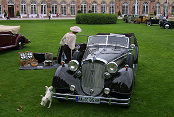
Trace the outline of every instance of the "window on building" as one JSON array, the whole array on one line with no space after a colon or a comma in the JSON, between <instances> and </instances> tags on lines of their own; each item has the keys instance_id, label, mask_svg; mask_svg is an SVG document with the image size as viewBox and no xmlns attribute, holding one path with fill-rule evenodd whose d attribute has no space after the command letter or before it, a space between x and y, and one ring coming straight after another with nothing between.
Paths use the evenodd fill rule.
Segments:
<instances>
[{"instance_id":1,"label":"window on building","mask_svg":"<svg viewBox=\"0 0 174 117\"><path fill-rule=\"evenodd\" d=\"M174 15L174 2L172 5L172 15Z\"/></svg>"},{"instance_id":2,"label":"window on building","mask_svg":"<svg viewBox=\"0 0 174 117\"><path fill-rule=\"evenodd\" d=\"M106 11L106 4L107 3L103 2L101 4L101 13L105 13Z\"/></svg>"},{"instance_id":3,"label":"window on building","mask_svg":"<svg viewBox=\"0 0 174 117\"><path fill-rule=\"evenodd\" d=\"M36 3L37 2L33 1L31 3L31 14L37 14L37 10Z\"/></svg>"},{"instance_id":4,"label":"window on building","mask_svg":"<svg viewBox=\"0 0 174 117\"><path fill-rule=\"evenodd\" d=\"M82 2L81 5L81 9L82 13L86 13L87 11L87 6L86 2Z\"/></svg>"},{"instance_id":5,"label":"window on building","mask_svg":"<svg viewBox=\"0 0 174 117\"><path fill-rule=\"evenodd\" d=\"M124 4L123 2L122 9L122 13L123 15L127 15L128 13L128 3L126 1Z\"/></svg>"},{"instance_id":6,"label":"window on building","mask_svg":"<svg viewBox=\"0 0 174 117\"><path fill-rule=\"evenodd\" d=\"M168 5L168 3L165 3L164 6L164 16L167 16L168 14L168 8L169 10Z\"/></svg>"},{"instance_id":7,"label":"window on building","mask_svg":"<svg viewBox=\"0 0 174 117\"><path fill-rule=\"evenodd\" d=\"M47 8L46 3L47 2L43 1L41 3L41 14L47 14Z\"/></svg>"},{"instance_id":8,"label":"window on building","mask_svg":"<svg viewBox=\"0 0 174 117\"><path fill-rule=\"evenodd\" d=\"M56 15L57 13L57 3L58 2L54 1L52 3L52 12L51 13Z\"/></svg>"},{"instance_id":9,"label":"window on building","mask_svg":"<svg viewBox=\"0 0 174 117\"><path fill-rule=\"evenodd\" d=\"M21 3L21 14L27 14L26 11L26 3L27 2L23 1Z\"/></svg>"},{"instance_id":10,"label":"window on building","mask_svg":"<svg viewBox=\"0 0 174 117\"><path fill-rule=\"evenodd\" d=\"M139 4L137 2L137 9L136 8L136 3L134 3L132 7L132 14L136 15L139 14ZM136 13L136 9L137 11Z\"/></svg>"},{"instance_id":11,"label":"window on building","mask_svg":"<svg viewBox=\"0 0 174 117\"><path fill-rule=\"evenodd\" d=\"M97 4L98 3L94 2L92 4L92 13L97 13Z\"/></svg>"},{"instance_id":12,"label":"window on building","mask_svg":"<svg viewBox=\"0 0 174 117\"><path fill-rule=\"evenodd\" d=\"M115 10L115 6L114 2L111 2L110 5L109 9L109 13L114 14Z\"/></svg>"},{"instance_id":13,"label":"window on building","mask_svg":"<svg viewBox=\"0 0 174 117\"><path fill-rule=\"evenodd\" d=\"M143 9L142 14L147 15L148 15L148 3L146 1L143 5Z\"/></svg>"},{"instance_id":14,"label":"window on building","mask_svg":"<svg viewBox=\"0 0 174 117\"><path fill-rule=\"evenodd\" d=\"M160 3L158 1L156 4L156 14L159 15L160 13Z\"/></svg>"},{"instance_id":15,"label":"window on building","mask_svg":"<svg viewBox=\"0 0 174 117\"><path fill-rule=\"evenodd\" d=\"M70 7L71 16L77 15L76 14L76 3L75 2L71 2Z\"/></svg>"},{"instance_id":16,"label":"window on building","mask_svg":"<svg viewBox=\"0 0 174 117\"><path fill-rule=\"evenodd\" d=\"M67 12L66 14L67 10L66 2L62 2L61 5L61 14L62 16L66 16Z\"/></svg>"}]
</instances>

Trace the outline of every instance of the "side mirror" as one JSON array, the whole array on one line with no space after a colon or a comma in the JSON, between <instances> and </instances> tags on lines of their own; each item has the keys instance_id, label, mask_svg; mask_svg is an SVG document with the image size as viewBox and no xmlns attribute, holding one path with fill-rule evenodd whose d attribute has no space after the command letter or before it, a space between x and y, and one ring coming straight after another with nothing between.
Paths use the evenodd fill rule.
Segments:
<instances>
[{"instance_id":1,"label":"side mirror","mask_svg":"<svg viewBox=\"0 0 174 117\"><path fill-rule=\"evenodd\" d=\"M132 49L136 48L135 47L135 44L131 44L130 47Z\"/></svg>"}]
</instances>

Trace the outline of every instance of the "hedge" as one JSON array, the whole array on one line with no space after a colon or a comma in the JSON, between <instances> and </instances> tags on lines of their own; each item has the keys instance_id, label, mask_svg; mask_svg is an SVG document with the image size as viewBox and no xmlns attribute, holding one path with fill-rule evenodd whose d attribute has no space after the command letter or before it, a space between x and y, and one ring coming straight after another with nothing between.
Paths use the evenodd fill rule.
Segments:
<instances>
[{"instance_id":1,"label":"hedge","mask_svg":"<svg viewBox=\"0 0 174 117\"><path fill-rule=\"evenodd\" d=\"M117 16L114 14L109 14L95 13L89 13L87 14L80 14L76 15L76 23L79 24L116 24L117 22Z\"/></svg>"}]
</instances>

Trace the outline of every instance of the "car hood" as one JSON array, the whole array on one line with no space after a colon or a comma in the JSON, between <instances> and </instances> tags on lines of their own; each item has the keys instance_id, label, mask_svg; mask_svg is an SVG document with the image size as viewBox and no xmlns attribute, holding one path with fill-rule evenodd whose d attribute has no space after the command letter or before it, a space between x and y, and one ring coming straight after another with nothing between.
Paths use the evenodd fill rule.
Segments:
<instances>
[{"instance_id":1,"label":"car hood","mask_svg":"<svg viewBox=\"0 0 174 117\"><path fill-rule=\"evenodd\" d=\"M93 59L93 58L105 60L107 62L114 61L112 60L116 59L125 54L128 52L128 49L124 48L97 48L99 49L95 48L87 48L86 52L83 58L83 60L86 60Z\"/></svg>"}]
</instances>

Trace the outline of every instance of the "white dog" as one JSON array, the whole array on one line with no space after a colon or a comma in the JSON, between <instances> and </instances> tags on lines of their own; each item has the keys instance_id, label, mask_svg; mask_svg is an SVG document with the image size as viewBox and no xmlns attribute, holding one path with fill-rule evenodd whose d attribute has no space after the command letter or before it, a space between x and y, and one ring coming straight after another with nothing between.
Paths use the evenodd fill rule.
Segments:
<instances>
[{"instance_id":1,"label":"white dog","mask_svg":"<svg viewBox=\"0 0 174 117\"><path fill-rule=\"evenodd\" d=\"M52 97L53 91L52 93L53 87L54 86L47 87L49 86L45 86L46 90L44 98L41 94L42 98L41 103L39 103L43 106L45 106L48 101L50 101L48 108L50 108L52 101Z\"/></svg>"}]
</instances>

